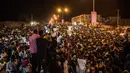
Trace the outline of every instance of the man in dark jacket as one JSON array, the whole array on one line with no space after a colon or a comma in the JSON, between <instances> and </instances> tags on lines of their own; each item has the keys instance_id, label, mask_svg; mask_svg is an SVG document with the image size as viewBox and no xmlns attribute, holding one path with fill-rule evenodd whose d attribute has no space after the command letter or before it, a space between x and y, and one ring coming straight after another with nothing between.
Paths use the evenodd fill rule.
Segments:
<instances>
[{"instance_id":1,"label":"man in dark jacket","mask_svg":"<svg viewBox=\"0 0 130 73\"><path fill-rule=\"evenodd\" d=\"M62 68L58 63L59 61L60 63L60 61L56 59L56 53L57 55L56 51L57 43L56 38L56 34L55 37L53 34L52 37L52 42L50 43L52 43L50 48L49 49L49 72L52 73L63 73Z\"/></svg>"},{"instance_id":2,"label":"man in dark jacket","mask_svg":"<svg viewBox=\"0 0 130 73\"><path fill-rule=\"evenodd\" d=\"M39 32L40 38L38 38L36 39L37 49L38 65L38 73L40 73L41 69L41 65L44 70L44 73L47 73L47 58L48 52L48 48L50 44L50 42L42 37L45 36L43 34L43 30L40 30Z\"/></svg>"}]
</instances>

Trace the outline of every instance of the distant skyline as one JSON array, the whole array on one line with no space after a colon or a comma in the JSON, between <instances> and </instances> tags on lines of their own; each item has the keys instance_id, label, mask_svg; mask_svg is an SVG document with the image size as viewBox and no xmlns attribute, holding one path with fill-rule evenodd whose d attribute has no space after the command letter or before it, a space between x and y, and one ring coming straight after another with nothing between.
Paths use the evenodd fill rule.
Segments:
<instances>
[{"instance_id":1,"label":"distant skyline","mask_svg":"<svg viewBox=\"0 0 130 73\"><path fill-rule=\"evenodd\" d=\"M15 21L29 21L31 18L31 14L35 15L34 16L34 19L37 20L47 20L55 13L57 13L56 10L57 7L68 7L70 10L70 12L64 15L66 20L70 20L72 18L70 17L76 16L80 14L88 14L86 13L90 14L92 10L92 0L1 0L0 3L0 21L7 21L5 20L10 21L8 20ZM115 16L117 12L117 9L120 9L120 15L125 18L130 18L130 9L129 11L130 7L129 2L128 0L96 0L96 11L103 16Z\"/></svg>"}]
</instances>

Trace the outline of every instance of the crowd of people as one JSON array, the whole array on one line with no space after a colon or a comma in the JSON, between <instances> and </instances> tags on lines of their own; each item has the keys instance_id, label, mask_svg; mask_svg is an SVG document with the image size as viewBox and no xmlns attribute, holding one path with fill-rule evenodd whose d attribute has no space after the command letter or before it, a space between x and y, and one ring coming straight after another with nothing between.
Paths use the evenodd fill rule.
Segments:
<instances>
[{"instance_id":1,"label":"crowd of people","mask_svg":"<svg viewBox=\"0 0 130 73\"><path fill-rule=\"evenodd\" d=\"M120 28L119 29L113 28L108 29L106 28L100 28L81 26L70 26L72 27L71 32L67 32L68 30L68 25L61 24L58 24L51 26L46 25L42 26L14 28L11 28L7 27L7 26L0 30L0 71L3 72L3 71L9 73L129 73L130 71L130 57L129 53L130 53L129 47L129 43L127 37L128 36L121 36L120 33L124 32L124 30Z\"/></svg>"}]
</instances>

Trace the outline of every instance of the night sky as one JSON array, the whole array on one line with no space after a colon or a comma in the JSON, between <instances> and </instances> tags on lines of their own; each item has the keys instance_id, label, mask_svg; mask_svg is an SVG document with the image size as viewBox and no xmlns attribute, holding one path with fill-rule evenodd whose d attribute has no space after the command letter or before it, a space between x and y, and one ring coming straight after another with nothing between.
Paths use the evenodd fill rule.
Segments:
<instances>
[{"instance_id":1,"label":"night sky","mask_svg":"<svg viewBox=\"0 0 130 73\"><path fill-rule=\"evenodd\" d=\"M55 13L55 14L57 13L56 10L57 7L68 7L70 9L69 13L65 14L65 19L70 21L71 17L76 16L83 13L87 13L90 14L92 9L92 0L0 0L0 21L29 21L31 18L31 14L33 14L35 20L49 20L50 17ZM105 17L110 16L115 16L117 12L118 7L120 10L120 15L124 18L130 18L130 12L129 8L130 10L129 0L96 0L96 11L100 14Z\"/></svg>"}]
</instances>

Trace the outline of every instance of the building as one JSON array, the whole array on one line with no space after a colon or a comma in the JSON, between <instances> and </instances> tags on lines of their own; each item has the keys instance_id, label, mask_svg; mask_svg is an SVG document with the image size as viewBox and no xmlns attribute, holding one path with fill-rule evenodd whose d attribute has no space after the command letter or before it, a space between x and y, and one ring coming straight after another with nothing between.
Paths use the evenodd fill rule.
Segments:
<instances>
[{"instance_id":1,"label":"building","mask_svg":"<svg viewBox=\"0 0 130 73\"><path fill-rule=\"evenodd\" d=\"M106 23L105 24L113 25L117 25L118 19L117 21L117 16L112 16L114 17L108 17ZM119 18L119 25L124 26L130 25L130 19L125 19Z\"/></svg>"},{"instance_id":2,"label":"building","mask_svg":"<svg viewBox=\"0 0 130 73\"><path fill-rule=\"evenodd\" d=\"M104 20L103 21L104 23L109 25L116 26L117 26L117 16L111 16L109 17L108 17Z\"/></svg>"},{"instance_id":3,"label":"building","mask_svg":"<svg viewBox=\"0 0 130 73\"><path fill-rule=\"evenodd\" d=\"M125 26L129 26L130 24L130 19L120 19L120 25Z\"/></svg>"},{"instance_id":4,"label":"building","mask_svg":"<svg viewBox=\"0 0 130 73\"><path fill-rule=\"evenodd\" d=\"M0 27L8 26L8 27L12 28L16 27L20 27L26 24L28 24L28 22L24 22L16 21L6 21L4 22L0 22Z\"/></svg>"},{"instance_id":5,"label":"building","mask_svg":"<svg viewBox=\"0 0 130 73\"><path fill-rule=\"evenodd\" d=\"M72 18L71 20L72 24L78 24L85 25L83 24L88 25L91 23L91 14L83 14ZM101 16L99 15L97 15L97 21L100 22L101 20Z\"/></svg>"}]
</instances>

